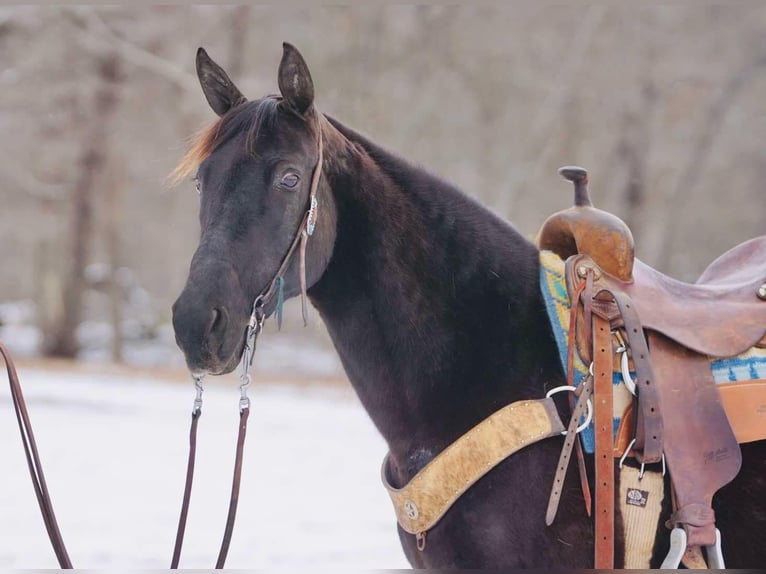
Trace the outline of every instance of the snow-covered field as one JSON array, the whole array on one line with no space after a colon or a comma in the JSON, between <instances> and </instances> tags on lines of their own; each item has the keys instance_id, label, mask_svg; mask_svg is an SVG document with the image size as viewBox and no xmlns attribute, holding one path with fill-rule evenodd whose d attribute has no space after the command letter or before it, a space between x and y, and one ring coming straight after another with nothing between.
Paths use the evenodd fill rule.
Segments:
<instances>
[{"instance_id":1,"label":"snow-covered field","mask_svg":"<svg viewBox=\"0 0 766 574\"><path fill-rule=\"evenodd\" d=\"M67 369L21 368L20 375L58 520L74 565L80 568L165 568L169 565L181 499L186 462L190 411L194 395L193 386L126 374L106 374L96 366ZM256 383L250 390L252 402L239 507L227 568L400 568L408 566L399 547L393 511L379 480L379 466L387 449L349 387ZM208 380L199 431L196 473L181 568L211 568L215 562L227 511L238 419L238 391L232 378L225 382ZM48 568L57 566L41 519L26 465L5 380L0 385L0 568Z\"/></svg>"}]
</instances>

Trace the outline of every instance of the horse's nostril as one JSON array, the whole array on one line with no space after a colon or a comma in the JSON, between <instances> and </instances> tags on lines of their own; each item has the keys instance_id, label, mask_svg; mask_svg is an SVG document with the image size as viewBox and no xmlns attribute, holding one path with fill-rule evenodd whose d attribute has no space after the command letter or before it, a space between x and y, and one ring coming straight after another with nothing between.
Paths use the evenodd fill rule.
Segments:
<instances>
[{"instance_id":1,"label":"horse's nostril","mask_svg":"<svg viewBox=\"0 0 766 574\"><path fill-rule=\"evenodd\" d=\"M213 308L211 312L211 320L208 329L208 335L217 336L225 329L227 321L227 315L225 309L221 308Z\"/></svg>"},{"instance_id":2,"label":"horse's nostril","mask_svg":"<svg viewBox=\"0 0 766 574\"><path fill-rule=\"evenodd\" d=\"M208 329L208 333L213 333L217 327L220 323L222 315L218 308L213 308L211 312L212 317Z\"/></svg>"}]
</instances>

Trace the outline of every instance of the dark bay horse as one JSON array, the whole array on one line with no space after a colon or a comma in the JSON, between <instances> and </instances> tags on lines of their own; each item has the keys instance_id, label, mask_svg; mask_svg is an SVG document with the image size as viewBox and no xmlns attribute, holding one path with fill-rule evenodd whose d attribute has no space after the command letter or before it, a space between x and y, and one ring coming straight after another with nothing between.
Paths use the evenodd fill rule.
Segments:
<instances>
[{"instance_id":1,"label":"dark bay horse","mask_svg":"<svg viewBox=\"0 0 766 574\"><path fill-rule=\"evenodd\" d=\"M246 327L256 295L267 289L301 227L310 199L312 176L318 168L316 230L305 245L305 284L310 300L325 322L350 381L391 451L387 472L392 483L401 486L447 445L499 408L519 399L542 397L547 389L566 383L539 287L539 252L516 229L445 182L385 150L315 108L313 83L307 66L297 50L286 43L278 75L280 94L249 102L201 48L197 56L197 69L205 97L220 119L197 139L176 170L177 178L197 173L200 208L201 240L191 263L187 284L172 309L176 339L192 372L219 374L234 370L241 357ZM418 552L414 535L398 530L406 556L414 567L587 567L593 564L593 530L572 465L558 516L551 528L544 525L545 510L562 441L556 438L534 444L505 460L465 493L429 534L426 549ZM728 566L755 567L766 565L766 444L744 444L742 473L716 496L715 506ZM301 293L301 259L292 257L284 274L285 298ZM655 567L668 551L667 530L654 548ZM557 405L565 422L569 409L564 399ZM275 312L275 296L265 306L266 315Z\"/></svg>"}]
</instances>

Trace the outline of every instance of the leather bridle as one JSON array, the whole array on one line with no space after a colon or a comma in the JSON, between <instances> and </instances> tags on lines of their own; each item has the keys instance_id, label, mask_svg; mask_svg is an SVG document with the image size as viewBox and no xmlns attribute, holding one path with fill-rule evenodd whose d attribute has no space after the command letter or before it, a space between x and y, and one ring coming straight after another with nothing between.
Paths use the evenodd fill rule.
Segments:
<instances>
[{"instance_id":1,"label":"leather bridle","mask_svg":"<svg viewBox=\"0 0 766 574\"><path fill-rule=\"evenodd\" d=\"M258 337L261 332L265 317L265 307L276 294L278 298L276 310L280 316L283 296L284 275L296 252L299 252L299 278L304 324L307 320L306 252L308 239L314 232L317 219L317 193L323 165L323 145L321 124L317 121L317 139L318 159L312 174L307 208L292 242L279 267L269 283L255 298L246 331L242 359L242 372L240 376L240 418L232 486L227 520L223 538L216 564L217 570L224 567L233 531L239 495L244 445L250 406L247 390L251 381L250 371ZM62 569L72 569L72 565L56 520L21 388L12 359L6 348L0 342L0 353L5 361L14 405L27 461L44 522L57 559ZM203 375L192 373L196 394L193 407L189 438L189 452L184 492L171 565L173 569L178 568L188 512L195 462L197 426L202 413Z\"/></svg>"},{"instance_id":2,"label":"leather bridle","mask_svg":"<svg viewBox=\"0 0 766 574\"><path fill-rule=\"evenodd\" d=\"M284 275L297 249L299 253L299 280L304 326L307 322L307 299L305 255L308 239L314 232L317 219L318 201L316 197L323 164L323 144L321 124L317 122L317 142L318 158L312 174L307 208L291 244L279 267L266 287L255 297L246 331L242 359L242 372L240 376L240 419L231 494L227 519L224 535L216 564L217 569L223 568L229 548L236 513L241 476L243 451L249 413L250 402L246 392L252 379L249 373L256 347L257 337L261 332L265 317L264 309L274 296L278 296L276 311L281 324L281 308L283 296ZM184 493L173 556L170 569L177 569L183 541L193 478L196 443L197 423L202 411L202 382L204 375L192 374L197 393L194 403L190 433L190 445Z\"/></svg>"}]
</instances>

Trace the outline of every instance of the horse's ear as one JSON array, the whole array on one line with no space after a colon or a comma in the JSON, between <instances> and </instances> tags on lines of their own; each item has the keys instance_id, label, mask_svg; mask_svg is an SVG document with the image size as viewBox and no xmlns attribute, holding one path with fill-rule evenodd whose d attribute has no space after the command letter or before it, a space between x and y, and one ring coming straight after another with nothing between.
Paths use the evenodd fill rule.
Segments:
<instances>
[{"instance_id":1,"label":"horse's ear","mask_svg":"<svg viewBox=\"0 0 766 574\"><path fill-rule=\"evenodd\" d=\"M308 67L303 58L296 48L290 44L285 42L283 46L283 54L278 73L278 85L285 102L298 114L303 115L311 108L314 98L314 91L313 82Z\"/></svg>"},{"instance_id":2,"label":"horse's ear","mask_svg":"<svg viewBox=\"0 0 766 574\"><path fill-rule=\"evenodd\" d=\"M204 94L211 107L220 117L231 109L247 100L230 79L224 70L210 58L204 48L200 47L197 52L196 61L196 70Z\"/></svg>"}]
</instances>

